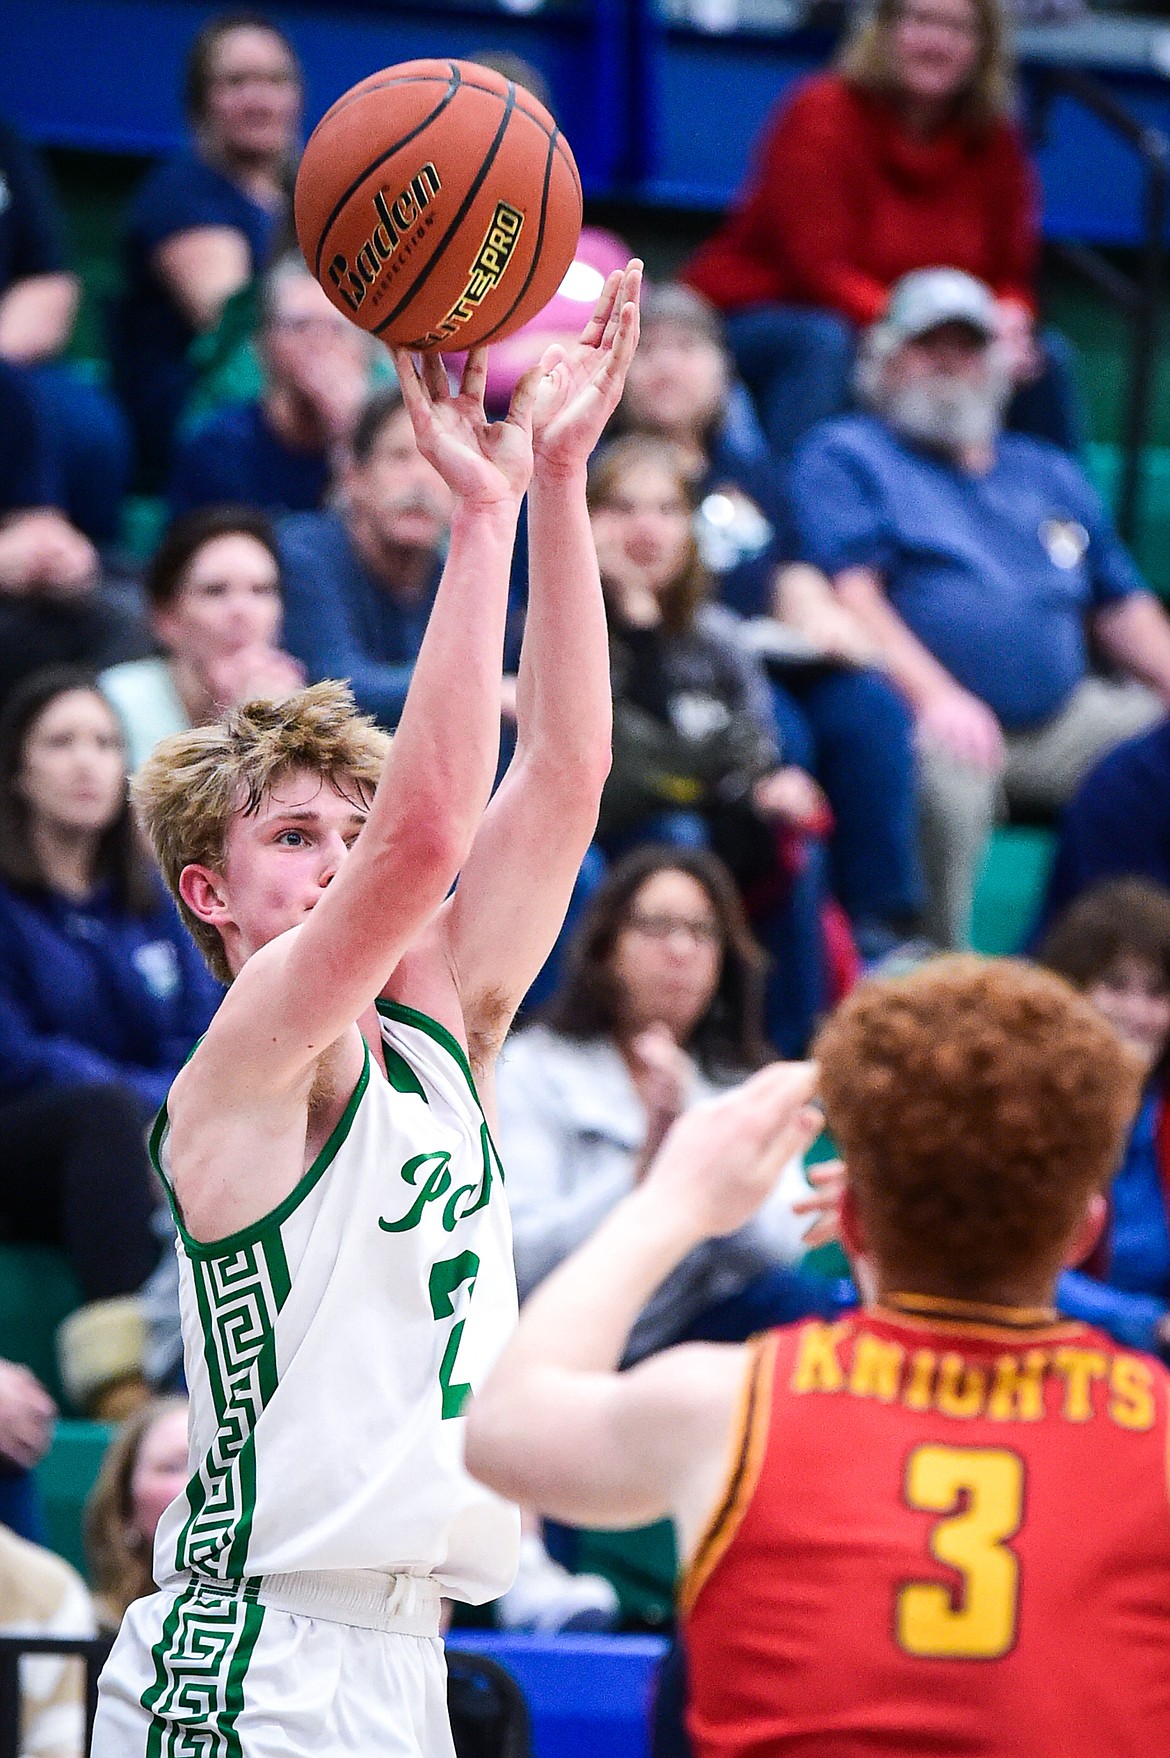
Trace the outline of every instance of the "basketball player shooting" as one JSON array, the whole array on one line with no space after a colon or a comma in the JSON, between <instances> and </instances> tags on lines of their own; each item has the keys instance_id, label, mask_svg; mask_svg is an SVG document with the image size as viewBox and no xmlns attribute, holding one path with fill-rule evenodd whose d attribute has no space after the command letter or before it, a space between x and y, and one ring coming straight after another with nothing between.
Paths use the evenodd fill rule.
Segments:
<instances>
[{"instance_id":1,"label":"basketball player shooting","mask_svg":"<svg viewBox=\"0 0 1170 1758\"><path fill-rule=\"evenodd\" d=\"M344 687L326 683L163 741L136 784L138 809L187 921L230 990L207 1034L173 1087L152 1142L178 1223L185 1358L191 1397L191 1479L159 1527L155 1564L160 1592L131 1606L102 1678L94 1758L344 1758L439 1758L452 1752L439 1631L440 1595L486 1602L510 1585L518 1549L518 1513L462 1470L463 1407L516 1321L509 1224L490 1126L492 1064L516 1008L554 943L594 824L609 759L610 699L606 626L584 495L585 464L619 398L637 337L640 263L612 276L578 345L552 351L518 386L506 421L489 425L482 410L487 351L472 351L454 397L438 359L395 358L419 448L456 495L449 554L393 743L357 714ZM529 491L530 593L518 684L516 754L494 798L509 571L520 503Z\"/></svg>"},{"instance_id":2,"label":"basketball player shooting","mask_svg":"<svg viewBox=\"0 0 1170 1758\"><path fill-rule=\"evenodd\" d=\"M494 1488L580 1526L636 1525L673 1515L689 1566L681 1591L691 1742L697 1758L1105 1758L1166 1750L1170 1713L1170 1519L1166 1475L1170 1379L1165 1367L1052 1310L1058 1270L1091 1250L1140 1088L1141 1072L1094 1008L1055 977L1014 962L955 958L853 993L817 1044L825 1118L847 1161L841 1232L869 1298L865 1310L833 1324L807 1320L738 1346L690 1344L617 1373L628 1330L658 1283L697 1244L745 1224L819 1120L805 1110L818 1075L811 1065L776 1066L678 1121L643 1183L535 1293L470 1415L467 1463Z\"/></svg>"}]
</instances>

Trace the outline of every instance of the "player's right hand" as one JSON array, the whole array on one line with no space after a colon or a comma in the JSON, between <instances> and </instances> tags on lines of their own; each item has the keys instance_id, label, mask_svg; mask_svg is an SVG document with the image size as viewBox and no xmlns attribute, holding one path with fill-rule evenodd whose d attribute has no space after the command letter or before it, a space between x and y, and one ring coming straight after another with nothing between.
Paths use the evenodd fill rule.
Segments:
<instances>
[{"instance_id":1,"label":"player's right hand","mask_svg":"<svg viewBox=\"0 0 1170 1758\"><path fill-rule=\"evenodd\" d=\"M420 355L421 366L408 349L394 349L394 361L404 402L411 419L419 452L431 463L455 495L467 505L513 504L517 508L530 483L533 469L532 421L541 372L538 367L523 375L515 389L505 421L490 422L484 409L487 355L486 346L468 352L458 392L453 395L441 357L432 353Z\"/></svg>"},{"instance_id":2,"label":"player's right hand","mask_svg":"<svg viewBox=\"0 0 1170 1758\"><path fill-rule=\"evenodd\" d=\"M822 1127L822 1116L811 1104L818 1072L815 1063L772 1063L729 1092L693 1107L675 1122L649 1170L643 1187L647 1195L668 1205L674 1219L682 1222L699 1240L730 1235L746 1224L765 1201L785 1165L809 1146Z\"/></svg>"}]
</instances>

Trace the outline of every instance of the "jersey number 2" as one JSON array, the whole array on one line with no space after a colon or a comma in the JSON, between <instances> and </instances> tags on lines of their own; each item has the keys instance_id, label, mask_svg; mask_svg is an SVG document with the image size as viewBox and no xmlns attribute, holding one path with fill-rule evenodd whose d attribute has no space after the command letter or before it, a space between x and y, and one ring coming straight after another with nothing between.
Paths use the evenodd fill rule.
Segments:
<instances>
[{"instance_id":1,"label":"jersey number 2","mask_svg":"<svg viewBox=\"0 0 1170 1758\"><path fill-rule=\"evenodd\" d=\"M1024 1463L1015 1452L997 1449L921 1445L910 1452L903 1495L910 1508L945 1515L931 1528L930 1551L937 1561L958 1572L962 1585L958 1593L940 1582L909 1582L899 1589L896 1602L896 1633L899 1646L910 1655L933 1658L996 1659L1008 1653L1016 1641L1019 1594L1019 1560L1007 1543L1018 1531L1023 1517Z\"/></svg>"},{"instance_id":2,"label":"jersey number 2","mask_svg":"<svg viewBox=\"0 0 1170 1758\"><path fill-rule=\"evenodd\" d=\"M474 1290L475 1278L480 1267L479 1255L467 1250L448 1260L440 1260L433 1265L429 1278L429 1293L433 1316L436 1321L455 1315L454 1295L464 1283L469 1284L469 1297ZM454 1367L466 1319L460 1319L452 1328L439 1369L439 1379L442 1397L441 1416L443 1420L460 1416L471 1393L470 1384L453 1382Z\"/></svg>"}]
</instances>

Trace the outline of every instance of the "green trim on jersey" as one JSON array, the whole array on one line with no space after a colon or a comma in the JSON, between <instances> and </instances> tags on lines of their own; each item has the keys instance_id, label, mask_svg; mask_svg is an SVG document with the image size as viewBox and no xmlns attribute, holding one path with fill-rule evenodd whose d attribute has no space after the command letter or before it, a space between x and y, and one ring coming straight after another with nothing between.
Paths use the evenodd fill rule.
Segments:
<instances>
[{"instance_id":1,"label":"green trim on jersey","mask_svg":"<svg viewBox=\"0 0 1170 1758\"><path fill-rule=\"evenodd\" d=\"M203 1338L203 1357L216 1420L216 1434L186 1488L188 1515L176 1543L175 1568L208 1578L235 1581L244 1579L256 1499L255 1426L278 1383L275 1324L292 1285L281 1228L331 1165L348 1135L370 1079L371 1057L363 1039L363 1069L345 1108L325 1145L285 1200L261 1220L216 1242L195 1241L175 1216L190 1267ZM168 1117L164 1106L151 1133L151 1155L170 1193L160 1157Z\"/></svg>"},{"instance_id":2,"label":"green trim on jersey","mask_svg":"<svg viewBox=\"0 0 1170 1758\"><path fill-rule=\"evenodd\" d=\"M437 1020L404 1004L380 997L375 1004L379 1014L388 1019L412 1026L428 1035L455 1060L468 1085L478 1107L482 1108L472 1071L465 1051L453 1034Z\"/></svg>"},{"instance_id":3,"label":"green trim on jersey","mask_svg":"<svg viewBox=\"0 0 1170 1758\"><path fill-rule=\"evenodd\" d=\"M401 1094L418 1096L429 1105L429 1098L424 1087L410 1064L404 1056L383 1038L381 1042L381 1049L389 1084Z\"/></svg>"},{"instance_id":4,"label":"green trim on jersey","mask_svg":"<svg viewBox=\"0 0 1170 1758\"><path fill-rule=\"evenodd\" d=\"M363 1069L342 1115L324 1146L288 1196L275 1208L256 1222L221 1239L210 1242L198 1242L187 1232L172 1189L161 1162L161 1150L169 1119L165 1103L156 1117L149 1143L150 1156L166 1190L178 1232L189 1257L206 1259L226 1256L255 1244L271 1229L278 1229L309 1193L331 1164L347 1137L370 1078L370 1053L363 1037Z\"/></svg>"},{"instance_id":5,"label":"green trim on jersey","mask_svg":"<svg viewBox=\"0 0 1170 1758\"><path fill-rule=\"evenodd\" d=\"M466 1052L452 1033L434 1018L404 1004L385 998L378 998L375 1004L378 1012L383 1018L411 1026L427 1035L453 1058L465 1080L483 1120L481 1131L485 1179L483 1199L474 1206L478 1208L486 1204L492 1173L492 1160L502 1183L505 1176L499 1153L492 1135ZM390 1082L397 1090L404 1090L391 1072L390 1059L405 1063L405 1059L383 1040L383 1049L387 1059L387 1071ZM411 1091L417 1089L426 1100L427 1096L412 1069L406 1064L412 1079Z\"/></svg>"},{"instance_id":6,"label":"green trim on jersey","mask_svg":"<svg viewBox=\"0 0 1170 1758\"><path fill-rule=\"evenodd\" d=\"M189 1512L176 1543L175 1568L212 1579L241 1580L245 1575L256 1497L255 1427L278 1382L274 1324L292 1285L279 1228L226 1258L192 1260L192 1277L204 1340L204 1359L216 1420L216 1434L185 1492Z\"/></svg>"},{"instance_id":7,"label":"green trim on jersey","mask_svg":"<svg viewBox=\"0 0 1170 1758\"><path fill-rule=\"evenodd\" d=\"M153 1650L155 1680L139 1701L151 1717L144 1758L184 1758L197 1750L201 1758L244 1758L237 1722L243 1707L246 1675L263 1622L264 1608L251 1600L194 1582L175 1598Z\"/></svg>"}]
</instances>

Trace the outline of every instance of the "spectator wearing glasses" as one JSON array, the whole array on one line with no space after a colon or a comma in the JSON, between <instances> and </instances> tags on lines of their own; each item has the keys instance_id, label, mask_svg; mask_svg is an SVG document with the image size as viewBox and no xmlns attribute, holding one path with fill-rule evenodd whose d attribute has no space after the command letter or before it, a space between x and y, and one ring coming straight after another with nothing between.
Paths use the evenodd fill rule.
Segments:
<instances>
[{"instance_id":1,"label":"spectator wearing glasses","mask_svg":"<svg viewBox=\"0 0 1170 1758\"><path fill-rule=\"evenodd\" d=\"M669 441L634 433L618 440L593 458L587 482L590 513L609 619L614 706L613 761L602 799L597 841L611 857L647 840L712 849L726 861L749 906L754 926L772 958L766 992L767 1034L782 1055L799 1055L830 999L835 977L825 925L828 891L822 839L833 825L819 784L792 760L764 669L750 646L742 623L725 607L708 602L711 585L694 537L694 488L681 453Z\"/></svg>"},{"instance_id":2,"label":"spectator wearing glasses","mask_svg":"<svg viewBox=\"0 0 1170 1758\"><path fill-rule=\"evenodd\" d=\"M299 256L287 255L264 278L260 325L256 340L265 380L262 396L250 402L226 406L179 438L167 496L174 515L211 505L246 502L273 515L317 510L327 493L333 450L346 440L368 386L374 348L370 338L336 310Z\"/></svg>"},{"instance_id":3,"label":"spectator wearing glasses","mask_svg":"<svg viewBox=\"0 0 1170 1758\"><path fill-rule=\"evenodd\" d=\"M1010 112L1012 69L1000 0L882 0L862 11L833 71L812 77L781 101L765 128L750 181L720 231L692 258L685 277L727 314L729 340L774 448L786 456L808 426L847 407L856 335L878 319L893 285L911 270L952 265L986 282L995 293L997 326L1017 390L1010 425L1073 448L1077 425L1066 346L1060 338L1036 336L1034 291L1040 229L1033 173Z\"/></svg>"},{"instance_id":4,"label":"spectator wearing glasses","mask_svg":"<svg viewBox=\"0 0 1170 1758\"><path fill-rule=\"evenodd\" d=\"M707 851L646 845L617 862L591 898L569 951L566 980L535 1023L508 1043L497 1070L501 1155L507 1167L519 1290L522 1302L642 1179L675 1117L702 1099L745 1078L769 1053L762 1031L762 955L726 867ZM632 1331L626 1358L630 1363L685 1337L727 1338L742 1324L744 1334L778 1320L765 1314L831 1308L839 1292L829 1283L811 1289L786 1272L803 1254L803 1223L792 1205L810 1196L800 1161L793 1160L755 1223L688 1256L649 1304Z\"/></svg>"},{"instance_id":5,"label":"spectator wearing glasses","mask_svg":"<svg viewBox=\"0 0 1170 1758\"><path fill-rule=\"evenodd\" d=\"M144 480L152 485L166 479L175 431L196 377L189 353L196 338L216 328L228 300L264 270L290 221L290 198L301 112L301 73L294 51L280 31L260 14L239 12L213 17L196 36L187 60L184 98L193 133L192 145L150 172L132 200L125 243L125 293L116 314L112 351L116 384L135 429Z\"/></svg>"}]
</instances>

